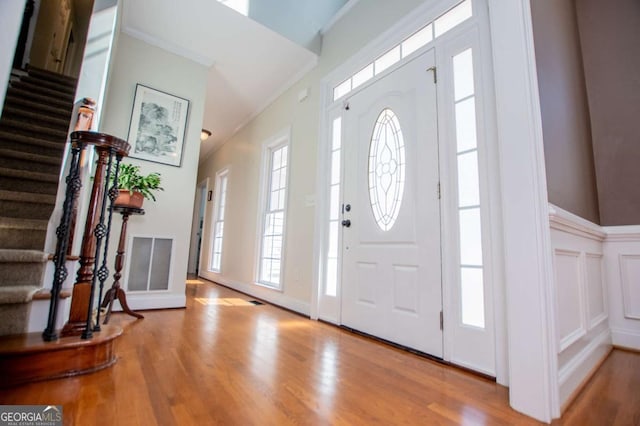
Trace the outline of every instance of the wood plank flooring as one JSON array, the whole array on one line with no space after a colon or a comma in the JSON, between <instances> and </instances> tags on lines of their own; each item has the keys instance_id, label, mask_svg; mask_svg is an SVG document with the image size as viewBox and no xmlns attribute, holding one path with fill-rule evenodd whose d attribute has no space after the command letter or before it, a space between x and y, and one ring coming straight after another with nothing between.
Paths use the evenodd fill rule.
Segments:
<instances>
[{"instance_id":1,"label":"wood plank flooring","mask_svg":"<svg viewBox=\"0 0 640 426\"><path fill-rule=\"evenodd\" d=\"M508 408L508 390L492 382L379 343L326 324L309 320L273 306L248 304L249 297L210 283L189 280L187 310L146 311L143 321L119 313L112 316L111 323L124 327L124 334L117 342L118 362L114 367L89 375L37 383L0 391L0 404L62 404L65 425L448 425L526 425L539 423ZM602 368L579 396L558 425L640 425L640 353L614 351Z\"/></svg>"}]
</instances>

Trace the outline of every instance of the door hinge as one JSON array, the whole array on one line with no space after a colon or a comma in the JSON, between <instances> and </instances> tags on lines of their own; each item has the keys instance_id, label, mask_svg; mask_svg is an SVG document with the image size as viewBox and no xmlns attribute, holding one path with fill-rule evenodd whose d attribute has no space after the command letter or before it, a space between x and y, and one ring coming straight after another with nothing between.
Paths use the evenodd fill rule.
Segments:
<instances>
[{"instance_id":1,"label":"door hinge","mask_svg":"<svg viewBox=\"0 0 640 426\"><path fill-rule=\"evenodd\" d=\"M440 311L440 330L443 330L443 321L444 323L443 315L443 311Z\"/></svg>"},{"instance_id":2,"label":"door hinge","mask_svg":"<svg viewBox=\"0 0 640 426\"><path fill-rule=\"evenodd\" d=\"M437 68L434 66L427 68L427 71L431 71L433 72L433 76L434 84L437 84Z\"/></svg>"},{"instance_id":3,"label":"door hinge","mask_svg":"<svg viewBox=\"0 0 640 426\"><path fill-rule=\"evenodd\" d=\"M438 199L441 199L441 186L440 182L438 182L437 187L437 195Z\"/></svg>"}]
</instances>

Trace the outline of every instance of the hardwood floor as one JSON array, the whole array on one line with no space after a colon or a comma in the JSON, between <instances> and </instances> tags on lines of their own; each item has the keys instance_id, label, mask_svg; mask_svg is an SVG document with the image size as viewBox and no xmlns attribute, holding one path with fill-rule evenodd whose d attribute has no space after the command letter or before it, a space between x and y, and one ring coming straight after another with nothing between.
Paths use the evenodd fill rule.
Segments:
<instances>
[{"instance_id":1,"label":"hardwood floor","mask_svg":"<svg viewBox=\"0 0 640 426\"><path fill-rule=\"evenodd\" d=\"M125 334L117 341L118 362L114 367L89 375L25 385L0 391L0 404L63 404L64 425L286 425L371 424L435 425L526 425L539 423L508 408L508 389L489 381L322 323L308 320L292 313L266 304L257 306L247 303L249 297L215 285L191 281L187 286L188 306L185 310L146 311L143 321L121 314L113 315L110 323L122 326ZM558 425L640 425L640 353L614 351L601 370L578 397Z\"/></svg>"}]
</instances>

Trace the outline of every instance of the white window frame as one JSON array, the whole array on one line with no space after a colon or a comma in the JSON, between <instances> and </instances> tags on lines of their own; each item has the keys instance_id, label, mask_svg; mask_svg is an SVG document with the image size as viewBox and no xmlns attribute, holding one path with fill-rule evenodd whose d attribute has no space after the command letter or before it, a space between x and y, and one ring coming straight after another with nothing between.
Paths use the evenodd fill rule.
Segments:
<instances>
[{"instance_id":1,"label":"white window frame","mask_svg":"<svg viewBox=\"0 0 640 426\"><path fill-rule=\"evenodd\" d=\"M210 256L208 268L209 271L220 274L222 273L222 262L224 238L224 232L223 230L220 251L220 258L219 267L214 267L215 254L215 242L217 235L216 231L218 222L220 222L220 205L224 197L224 208L226 212L226 205L227 207L226 194L228 193L229 171L229 167L225 167L217 172L215 178L215 185L214 189L215 193L214 200L214 206L212 214L211 246L210 251ZM222 191L222 179L226 179L225 192ZM223 218L222 222L224 227L224 223L225 219ZM226 213L224 213L222 217L226 217Z\"/></svg>"},{"instance_id":2,"label":"white window frame","mask_svg":"<svg viewBox=\"0 0 640 426\"><path fill-rule=\"evenodd\" d=\"M291 172L290 171L291 148L290 139L290 127L287 127L262 143L262 147L260 180L261 184L259 202L257 233L257 246L255 284L271 289L283 291L284 287L284 276L286 256L286 238L288 199ZM286 175L284 193L282 243L280 259L280 265L279 282L275 282L265 281L261 279L262 272L263 246L266 217L269 212L269 199L272 176L271 175L273 152L287 146L286 165Z\"/></svg>"}]
</instances>

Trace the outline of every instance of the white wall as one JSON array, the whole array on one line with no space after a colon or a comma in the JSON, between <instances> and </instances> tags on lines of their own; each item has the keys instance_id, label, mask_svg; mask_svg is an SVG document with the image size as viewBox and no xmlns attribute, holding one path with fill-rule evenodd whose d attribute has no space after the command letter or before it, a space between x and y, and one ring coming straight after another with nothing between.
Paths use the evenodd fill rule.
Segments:
<instances>
[{"instance_id":1,"label":"white wall","mask_svg":"<svg viewBox=\"0 0 640 426\"><path fill-rule=\"evenodd\" d=\"M24 11L26 0L4 0L0 2L0 114L1 114L5 99L6 89L11 71L15 49Z\"/></svg>"},{"instance_id":2,"label":"white wall","mask_svg":"<svg viewBox=\"0 0 640 426\"><path fill-rule=\"evenodd\" d=\"M313 276L313 250L315 183L320 109L319 89L321 78L420 4L419 0L392 2L381 0L368 0L356 4L344 18L339 21L325 34L319 64L200 165L198 183L209 177L210 186L215 182L215 173L223 167L232 166L228 180L227 208L221 274L215 274L207 271L210 255L212 202L207 203L200 275L297 311L309 314ZM257 247L256 229L257 223L261 144L286 126L291 126L289 192L285 249L286 263L282 293L254 285ZM300 104L297 97L300 91L309 88L309 97Z\"/></svg>"},{"instance_id":3,"label":"white wall","mask_svg":"<svg viewBox=\"0 0 640 426\"><path fill-rule=\"evenodd\" d=\"M173 253L168 291L137 293L128 292L127 297L130 306L134 309L180 307L185 305L185 289L192 215L196 183L196 177L206 84L206 68L192 61L167 52L124 34L119 34L107 89L108 96L104 109L100 131L122 138L127 140L136 82L190 100L187 128L183 148L181 168L145 161L127 158L126 162L140 165L143 173L157 172L161 174L164 191L157 194L157 202L145 201L144 209L147 213L143 216L132 216L129 221L128 239L135 235L173 238ZM117 245L121 221L117 214L112 227L111 247L112 259ZM126 289L126 274L123 281ZM108 264L113 266L113 259Z\"/></svg>"}]
</instances>

